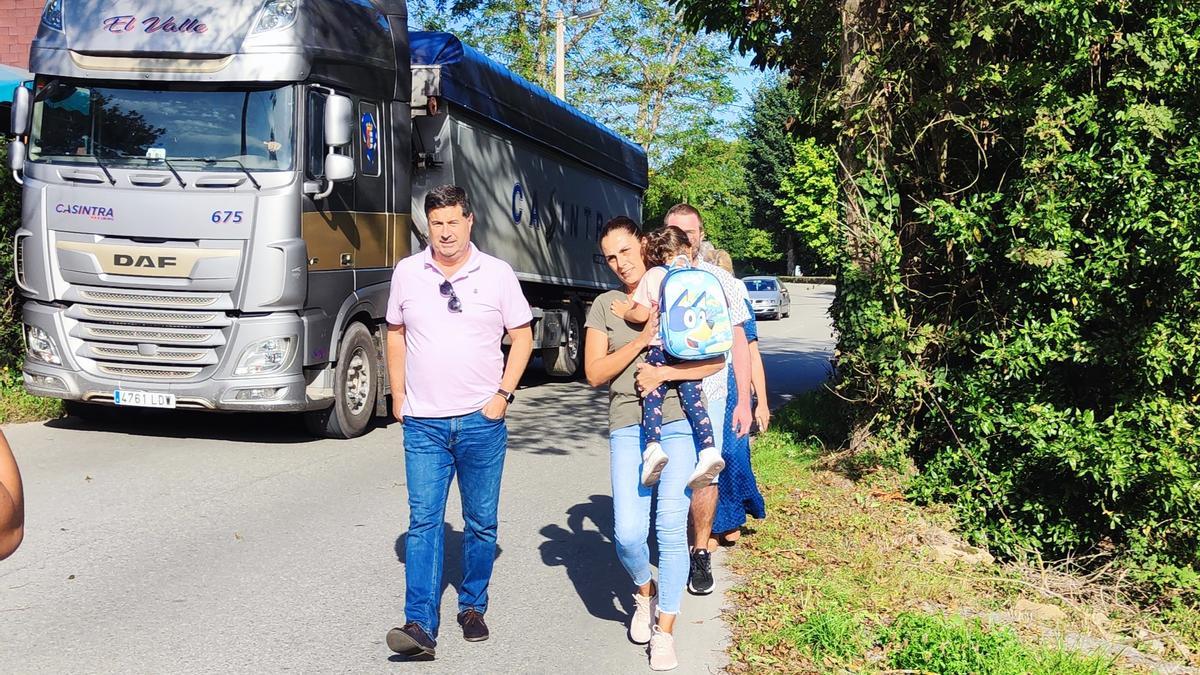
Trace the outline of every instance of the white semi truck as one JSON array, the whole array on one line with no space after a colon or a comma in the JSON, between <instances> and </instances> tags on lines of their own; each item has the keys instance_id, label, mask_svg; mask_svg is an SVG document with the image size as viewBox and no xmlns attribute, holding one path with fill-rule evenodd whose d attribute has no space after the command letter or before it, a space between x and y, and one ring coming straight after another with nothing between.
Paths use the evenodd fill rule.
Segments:
<instances>
[{"instance_id":1,"label":"white semi truck","mask_svg":"<svg viewBox=\"0 0 1200 675\"><path fill-rule=\"evenodd\" d=\"M301 412L314 434L348 438L365 432L373 415L387 415L384 317L391 267L425 244L422 202L427 189L447 182L464 186L475 203L477 246L511 263L534 310L535 344L549 373L570 377L581 367L584 307L612 281L594 243L601 224L615 214L639 218L648 165L642 149L445 33L409 33L405 0L236 0L222 3L49 0L31 51L32 83L14 92L9 167L23 186L22 222L15 236L15 270L26 337L25 384L30 393L64 399L70 411L84 416L114 406Z\"/></svg>"}]
</instances>

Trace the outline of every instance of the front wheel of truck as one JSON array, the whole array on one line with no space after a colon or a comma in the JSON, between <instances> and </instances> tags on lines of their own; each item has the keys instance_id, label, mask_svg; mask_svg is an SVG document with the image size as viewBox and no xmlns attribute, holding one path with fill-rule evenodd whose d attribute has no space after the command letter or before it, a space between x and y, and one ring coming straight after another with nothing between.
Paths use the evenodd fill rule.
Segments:
<instances>
[{"instance_id":1,"label":"front wheel of truck","mask_svg":"<svg viewBox=\"0 0 1200 675\"><path fill-rule=\"evenodd\" d=\"M376 398L378 394L378 378L379 362L377 349L369 331L363 324L355 322L348 327L342 339L334 374L334 403L327 409L305 412L305 424L310 433L327 438L348 439L362 435L367 429L374 413Z\"/></svg>"}]
</instances>

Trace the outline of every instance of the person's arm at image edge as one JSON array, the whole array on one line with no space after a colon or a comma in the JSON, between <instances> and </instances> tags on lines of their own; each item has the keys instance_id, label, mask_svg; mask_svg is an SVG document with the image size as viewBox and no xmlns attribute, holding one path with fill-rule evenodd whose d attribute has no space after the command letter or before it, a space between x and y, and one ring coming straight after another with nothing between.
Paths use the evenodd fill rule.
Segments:
<instances>
[{"instance_id":1,"label":"person's arm at image edge","mask_svg":"<svg viewBox=\"0 0 1200 675\"><path fill-rule=\"evenodd\" d=\"M20 547L24 534L24 512L23 491L20 473L10 447L2 432L0 432L0 560L7 558Z\"/></svg>"}]
</instances>

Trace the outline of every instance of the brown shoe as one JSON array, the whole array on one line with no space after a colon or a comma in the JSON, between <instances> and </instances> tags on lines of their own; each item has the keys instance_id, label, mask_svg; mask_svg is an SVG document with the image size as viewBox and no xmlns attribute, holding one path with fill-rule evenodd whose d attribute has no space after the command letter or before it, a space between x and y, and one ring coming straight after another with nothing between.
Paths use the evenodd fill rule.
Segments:
<instances>
[{"instance_id":1,"label":"brown shoe","mask_svg":"<svg viewBox=\"0 0 1200 675\"><path fill-rule=\"evenodd\" d=\"M483 641L488 639L490 634L487 626L484 620L483 614L473 609L467 609L459 614L457 620L463 631L463 636L466 641L473 642Z\"/></svg>"},{"instance_id":2,"label":"brown shoe","mask_svg":"<svg viewBox=\"0 0 1200 675\"><path fill-rule=\"evenodd\" d=\"M436 642L424 631L420 625L414 622L409 622L404 626L391 629L386 636L386 643L393 652L412 658L421 658L432 659L435 655Z\"/></svg>"}]
</instances>

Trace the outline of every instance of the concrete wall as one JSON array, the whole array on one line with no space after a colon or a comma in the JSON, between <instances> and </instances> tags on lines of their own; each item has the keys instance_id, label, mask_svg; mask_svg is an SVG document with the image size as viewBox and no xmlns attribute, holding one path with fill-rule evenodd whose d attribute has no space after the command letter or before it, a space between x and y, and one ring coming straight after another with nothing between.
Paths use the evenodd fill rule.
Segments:
<instances>
[{"instance_id":1,"label":"concrete wall","mask_svg":"<svg viewBox=\"0 0 1200 675\"><path fill-rule=\"evenodd\" d=\"M45 0L0 0L0 63L19 67L23 69L27 68L30 45L36 33Z\"/></svg>"}]
</instances>

